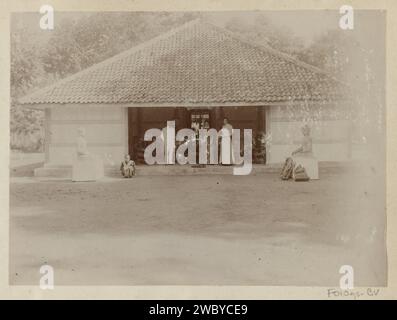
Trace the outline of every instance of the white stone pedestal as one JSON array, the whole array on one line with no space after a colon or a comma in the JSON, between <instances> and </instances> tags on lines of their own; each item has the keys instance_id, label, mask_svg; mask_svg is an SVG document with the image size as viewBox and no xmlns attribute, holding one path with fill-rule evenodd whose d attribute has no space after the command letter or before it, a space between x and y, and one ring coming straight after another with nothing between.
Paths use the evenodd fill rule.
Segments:
<instances>
[{"instance_id":1,"label":"white stone pedestal","mask_svg":"<svg viewBox=\"0 0 397 320\"><path fill-rule=\"evenodd\" d=\"M104 177L104 166L102 160L92 155L87 155L85 156L78 156L76 160L74 161L72 171L72 181L77 182L91 181L95 181Z\"/></svg>"},{"instance_id":2,"label":"white stone pedestal","mask_svg":"<svg viewBox=\"0 0 397 320\"><path fill-rule=\"evenodd\" d=\"M314 180L319 179L319 175L318 162L317 158L315 158L313 154L309 154L307 155L297 155L292 157L295 164L295 166L300 165L302 165L305 169L307 174L311 180Z\"/></svg>"}]
</instances>

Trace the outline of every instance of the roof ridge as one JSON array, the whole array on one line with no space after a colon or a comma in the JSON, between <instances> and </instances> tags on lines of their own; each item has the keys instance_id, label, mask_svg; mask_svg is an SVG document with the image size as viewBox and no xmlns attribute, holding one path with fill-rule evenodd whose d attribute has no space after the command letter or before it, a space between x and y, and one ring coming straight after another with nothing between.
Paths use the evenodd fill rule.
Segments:
<instances>
[{"instance_id":1,"label":"roof ridge","mask_svg":"<svg viewBox=\"0 0 397 320\"><path fill-rule=\"evenodd\" d=\"M174 43L173 39L189 39L199 30L199 35L203 33L206 41L215 41L218 45L219 39L225 39L229 41L223 41L219 49L221 54L220 59L225 56L224 46L228 44L239 47L246 51L252 52L252 50L263 54L257 54L257 59L263 59L263 55L268 56L272 56L276 58L275 63L284 65L283 69L295 69L294 73L300 78L299 74L305 74L305 72L299 72L299 66L308 70L308 81L317 78L316 82L326 81L336 87L343 83L323 70L301 61L289 55L265 45L248 40L238 34L224 28L202 17L198 17L187 22L179 25L123 51L90 66L33 92L18 99L18 104L34 104L36 100L43 101L53 101L57 100L60 104L66 103L70 100L77 101L86 102L75 96L77 90L68 88L69 97L58 100L56 97L63 94L63 87L67 88L76 83L84 86L83 95L91 95L88 100L97 101L97 95L102 95L102 88L100 84L98 85L87 84L87 76L89 81L92 75L105 73L106 79L114 84L107 86L110 96L117 93L117 97L113 99L101 98L104 101L119 99L117 101L125 100L123 96L127 96L131 94L130 90L127 94L122 87L121 90L113 80L122 79L125 75L129 85L133 84L140 88L140 83L130 78L134 75L123 71L116 77L108 78L118 70L125 70L126 64L132 63L147 51L157 50L160 45L171 43L172 52L180 50L180 43ZM291 84L290 95L295 96L297 93L292 89L296 86ZM255 72L252 76L253 84L257 76ZM152 77L159 77L149 74L148 79L152 81ZM197 48L187 48L196 52ZM116 71L113 70L113 65L116 65ZM164 85L164 83L156 83L156 85ZM110 67L112 72L108 75ZM134 96L134 99L142 99ZM237 99L234 95L231 99ZM174 101L172 97L168 101ZM258 72L263 71L260 67ZM319 75L325 75L323 78ZM350 87L344 84L344 87ZM288 82L292 82L290 78ZM343 88L341 85L339 89Z\"/></svg>"},{"instance_id":2,"label":"roof ridge","mask_svg":"<svg viewBox=\"0 0 397 320\"><path fill-rule=\"evenodd\" d=\"M330 73L320 68L300 60L286 53L279 50L273 48L268 45L263 44L250 40L246 39L242 37L238 34L231 31L225 28L208 21L204 21L204 23L208 24L216 28L239 41L245 43L249 45L270 53L279 57L285 59L311 71L325 75L335 81L346 86L350 86L348 84L335 77Z\"/></svg>"},{"instance_id":3,"label":"roof ridge","mask_svg":"<svg viewBox=\"0 0 397 320\"><path fill-rule=\"evenodd\" d=\"M101 67L102 66L122 58L136 52L149 46L159 40L164 39L171 36L180 31L198 23L203 20L200 17L189 21L181 25L171 29L152 38L148 40L138 44L134 46L129 49L123 51L90 66L73 74L67 76L57 81L53 84L48 85L37 90L18 99L18 103L24 104L24 100L41 93L54 88L59 85L72 80L88 73Z\"/></svg>"}]
</instances>

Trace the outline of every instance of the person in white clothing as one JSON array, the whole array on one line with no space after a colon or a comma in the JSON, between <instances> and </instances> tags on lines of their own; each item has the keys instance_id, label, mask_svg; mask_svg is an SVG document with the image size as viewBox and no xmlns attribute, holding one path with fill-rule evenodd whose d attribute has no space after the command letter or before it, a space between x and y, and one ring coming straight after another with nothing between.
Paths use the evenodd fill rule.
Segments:
<instances>
[{"instance_id":1,"label":"person in white clothing","mask_svg":"<svg viewBox=\"0 0 397 320\"><path fill-rule=\"evenodd\" d=\"M221 128L221 142L220 163L223 165L232 165L234 161L233 151L232 140L233 127L232 126L229 122L227 118L224 118L222 130Z\"/></svg>"}]
</instances>

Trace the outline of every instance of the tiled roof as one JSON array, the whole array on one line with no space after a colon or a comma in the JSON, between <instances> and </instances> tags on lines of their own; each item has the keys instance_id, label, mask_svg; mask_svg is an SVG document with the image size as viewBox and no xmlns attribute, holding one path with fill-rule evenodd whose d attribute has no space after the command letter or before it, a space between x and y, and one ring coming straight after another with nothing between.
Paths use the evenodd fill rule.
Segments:
<instances>
[{"instance_id":1,"label":"tiled roof","mask_svg":"<svg viewBox=\"0 0 397 320\"><path fill-rule=\"evenodd\" d=\"M86 103L101 104L166 104L175 105L192 104L265 103L294 100L339 100L345 91L345 86L322 71L270 48L250 43L221 28L200 20L196 20L162 35L64 79L52 85L20 99L20 104L82 104Z\"/></svg>"}]
</instances>

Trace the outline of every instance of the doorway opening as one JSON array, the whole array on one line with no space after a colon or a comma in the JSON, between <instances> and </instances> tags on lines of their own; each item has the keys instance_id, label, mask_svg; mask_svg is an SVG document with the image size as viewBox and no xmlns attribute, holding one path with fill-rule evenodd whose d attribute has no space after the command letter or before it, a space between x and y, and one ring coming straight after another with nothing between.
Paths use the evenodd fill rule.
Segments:
<instances>
[{"instance_id":1,"label":"doorway opening","mask_svg":"<svg viewBox=\"0 0 397 320\"><path fill-rule=\"evenodd\" d=\"M189 111L189 122L190 128L191 128L196 131L200 129L210 129L211 127L211 123L210 110L206 109L194 109Z\"/></svg>"}]
</instances>

